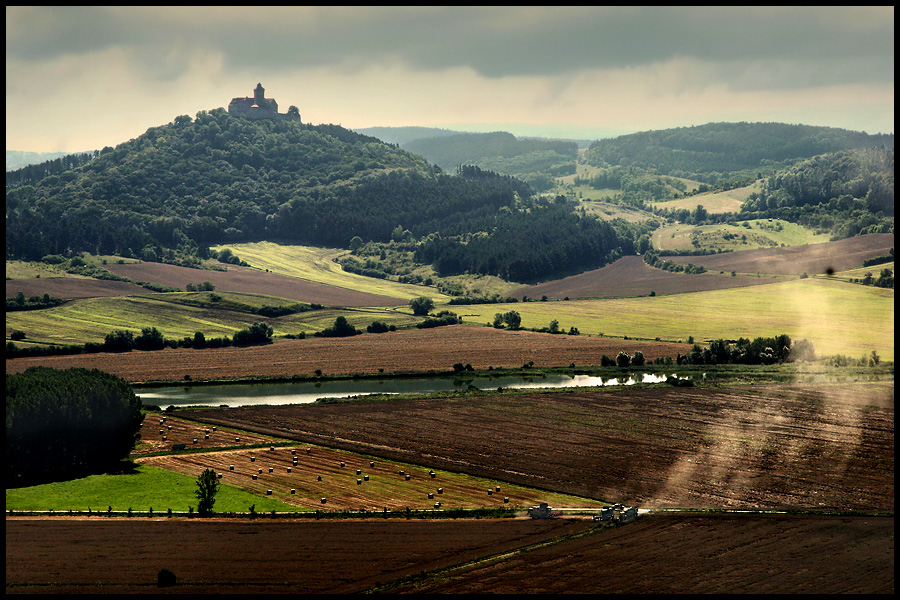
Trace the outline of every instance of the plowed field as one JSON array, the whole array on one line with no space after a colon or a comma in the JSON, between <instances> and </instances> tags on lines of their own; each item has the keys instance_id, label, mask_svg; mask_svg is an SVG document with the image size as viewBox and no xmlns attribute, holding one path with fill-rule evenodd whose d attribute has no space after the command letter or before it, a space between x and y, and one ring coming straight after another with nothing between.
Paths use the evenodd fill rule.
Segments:
<instances>
[{"instance_id":1,"label":"plowed field","mask_svg":"<svg viewBox=\"0 0 900 600\"><path fill-rule=\"evenodd\" d=\"M662 385L640 389L588 389L554 393L471 395L444 399L406 399L387 401L178 411L187 418L313 443L590 498L649 507L679 507L862 510L894 510L893 381L887 382L676 388Z\"/></svg>"},{"instance_id":2,"label":"plowed field","mask_svg":"<svg viewBox=\"0 0 900 600\"><path fill-rule=\"evenodd\" d=\"M622 350L630 354L640 349L647 360L689 352L690 345L580 336L550 335L524 331L508 331L479 326L458 325L431 329L418 329L342 338L313 338L302 340L282 340L268 346L200 350L185 349L115 354L109 353L48 357L22 358L6 361L7 373L21 372L30 366L41 365L62 369L73 367L98 368L133 382L183 380L187 373L193 380L250 377L269 377L312 376L318 368L326 375L377 373L381 368L385 374L411 372L450 371L455 363L470 364L477 369L492 367L520 367L527 362L533 362L535 367L600 364L602 355L614 357Z\"/></svg>"}]
</instances>

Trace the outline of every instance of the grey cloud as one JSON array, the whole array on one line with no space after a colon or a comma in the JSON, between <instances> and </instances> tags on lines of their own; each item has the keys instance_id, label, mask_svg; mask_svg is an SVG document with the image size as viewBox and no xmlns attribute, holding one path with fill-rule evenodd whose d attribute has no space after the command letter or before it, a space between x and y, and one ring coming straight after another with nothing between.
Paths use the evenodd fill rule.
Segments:
<instances>
[{"instance_id":1,"label":"grey cloud","mask_svg":"<svg viewBox=\"0 0 900 600\"><path fill-rule=\"evenodd\" d=\"M210 9L139 9L67 8L37 9L17 15L11 31L8 8L7 54L21 59L42 60L61 53L80 53L117 45L131 48L136 61L156 76L172 76L181 57L185 61L194 51L221 51L225 66L258 72L332 65L347 68L397 61L422 70L468 67L487 77L556 75L586 69L628 68L679 58L721 62L720 76L737 86L771 85L777 87L799 86L804 82L893 82L893 17L880 19L859 8L602 7L479 7L258 9L254 12ZM773 73L751 80L748 69L725 67L743 61L793 61L794 76ZM155 64L163 52L170 56L167 68Z\"/></svg>"}]
</instances>

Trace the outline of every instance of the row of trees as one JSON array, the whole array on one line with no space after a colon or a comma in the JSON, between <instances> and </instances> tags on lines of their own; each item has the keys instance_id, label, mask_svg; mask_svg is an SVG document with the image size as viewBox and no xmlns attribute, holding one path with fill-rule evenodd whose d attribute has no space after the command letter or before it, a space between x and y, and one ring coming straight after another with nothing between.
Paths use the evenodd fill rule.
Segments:
<instances>
[{"instance_id":1,"label":"row of trees","mask_svg":"<svg viewBox=\"0 0 900 600\"><path fill-rule=\"evenodd\" d=\"M7 487L21 486L58 478L67 479L114 466L127 457L140 437L140 426L143 419L140 400L124 380L105 372L80 368L60 370L43 367L30 367L22 373L8 375L6 381L6 471Z\"/></svg>"}]
</instances>

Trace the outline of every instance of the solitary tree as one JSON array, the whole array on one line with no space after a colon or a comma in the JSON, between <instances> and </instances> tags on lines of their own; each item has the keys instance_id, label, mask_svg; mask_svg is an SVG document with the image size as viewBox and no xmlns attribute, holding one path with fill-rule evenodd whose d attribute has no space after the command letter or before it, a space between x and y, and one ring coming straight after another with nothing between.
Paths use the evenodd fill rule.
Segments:
<instances>
[{"instance_id":1,"label":"solitary tree","mask_svg":"<svg viewBox=\"0 0 900 600\"><path fill-rule=\"evenodd\" d=\"M409 303L413 311L413 314L417 316L426 316L434 307L434 303L432 299L425 297L418 297L411 300Z\"/></svg>"},{"instance_id":2,"label":"solitary tree","mask_svg":"<svg viewBox=\"0 0 900 600\"><path fill-rule=\"evenodd\" d=\"M616 358L616 362L617 366L622 367L628 367L631 361L631 357L624 351L620 351Z\"/></svg>"},{"instance_id":3,"label":"solitary tree","mask_svg":"<svg viewBox=\"0 0 900 600\"><path fill-rule=\"evenodd\" d=\"M197 483L198 488L195 494L198 500L198 513L202 516L210 516L215 502L215 497L219 487L218 477L214 469L207 468L198 476Z\"/></svg>"}]
</instances>

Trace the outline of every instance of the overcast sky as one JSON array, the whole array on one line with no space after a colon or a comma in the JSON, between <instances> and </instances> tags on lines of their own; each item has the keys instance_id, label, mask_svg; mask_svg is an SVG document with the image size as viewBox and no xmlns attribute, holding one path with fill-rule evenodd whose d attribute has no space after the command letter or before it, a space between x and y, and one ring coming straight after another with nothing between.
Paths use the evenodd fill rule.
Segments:
<instances>
[{"instance_id":1,"label":"overcast sky","mask_svg":"<svg viewBox=\"0 0 900 600\"><path fill-rule=\"evenodd\" d=\"M472 131L509 131L516 135L596 139L638 131L696 125L719 121L771 121L831 126L877 133L894 133L894 7L619 7L396 7L217 8L95 7L6 7L6 148L10 150L75 152L114 146L183 115L226 106L233 96L250 96L259 81L283 111L296 104L305 123L338 123L351 129L378 126L425 126Z\"/></svg>"}]
</instances>

